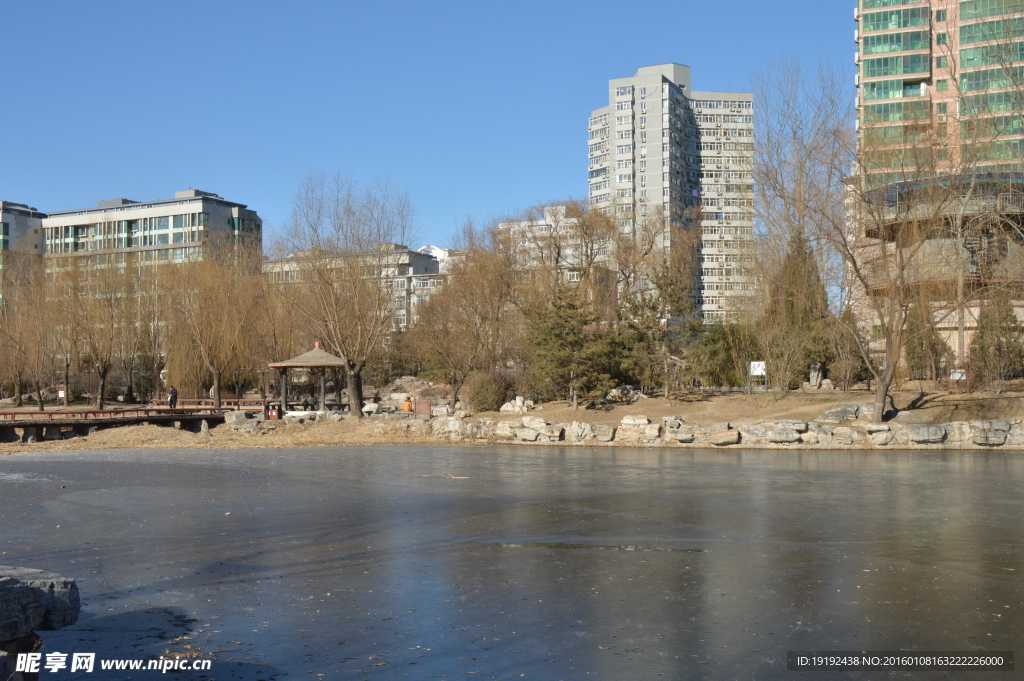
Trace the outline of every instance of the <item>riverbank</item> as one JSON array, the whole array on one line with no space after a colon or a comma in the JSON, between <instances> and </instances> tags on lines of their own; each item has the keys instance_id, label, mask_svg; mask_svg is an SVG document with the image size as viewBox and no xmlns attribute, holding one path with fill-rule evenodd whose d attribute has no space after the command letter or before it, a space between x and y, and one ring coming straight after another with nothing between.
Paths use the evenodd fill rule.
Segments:
<instances>
[{"instance_id":1,"label":"riverbank","mask_svg":"<svg viewBox=\"0 0 1024 681\"><path fill-rule=\"evenodd\" d=\"M223 423L201 433L150 424L104 429L83 437L28 443L0 443L0 453L118 449L218 449L407 444L553 444L588 446L691 448L716 447L823 449L909 448L926 449L1024 448L1024 397L1015 393L999 395L951 395L908 391L894 396L900 414L886 423L878 423L872 412L870 392L855 393L792 393L781 398L773 395L697 394L678 401L652 397L627 405L621 404L574 410L566 402L551 402L519 415L483 413L465 417L445 416L424 420L400 414L358 420L305 419L301 422L267 422L267 428L247 428Z\"/></svg>"}]
</instances>

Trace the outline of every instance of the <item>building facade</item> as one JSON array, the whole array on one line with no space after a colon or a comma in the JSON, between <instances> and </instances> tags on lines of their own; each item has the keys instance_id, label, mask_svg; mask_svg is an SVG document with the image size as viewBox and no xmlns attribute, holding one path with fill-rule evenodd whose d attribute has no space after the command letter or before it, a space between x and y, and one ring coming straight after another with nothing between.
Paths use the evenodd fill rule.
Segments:
<instances>
[{"instance_id":1,"label":"building facade","mask_svg":"<svg viewBox=\"0 0 1024 681\"><path fill-rule=\"evenodd\" d=\"M9 273L11 257L40 257L43 252L43 220L45 214L32 207L23 204L0 200L0 304L2 304L5 278Z\"/></svg>"},{"instance_id":2,"label":"building facade","mask_svg":"<svg viewBox=\"0 0 1024 681\"><path fill-rule=\"evenodd\" d=\"M736 304L733 299L751 288L743 263L753 237L753 96L749 93L692 91L689 67L673 63L639 68L632 77L609 80L608 106L592 111L589 121L588 174L590 209L614 215L620 230L627 234L656 215L666 225L658 246L667 253L673 248L672 229L702 229L700 286L693 294L697 308L708 322L723 318Z\"/></svg>"},{"instance_id":3,"label":"building facade","mask_svg":"<svg viewBox=\"0 0 1024 681\"><path fill-rule=\"evenodd\" d=\"M909 273L900 273L901 281L933 292L928 295L936 330L949 349L942 371L966 365L973 333L991 290L1014 291L1020 298L1020 263L1024 261L1024 4L1018 0L859 0L855 10L856 74L859 178L869 204L856 227L868 248L880 241L904 250ZM895 279L889 272L869 295L885 295L885 284ZM1024 300L1013 300L1019 318L1024 318Z\"/></svg>"},{"instance_id":4,"label":"building facade","mask_svg":"<svg viewBox=\"0 0 1024 681\"><path fill-rule=\"evenodd\" d=\"M42 220L43 252L46 258L84 258L87 265L122 264L129 254L136 254L138 262L180 262L201 256L203 248L214 240L230 246L258 249L262 246L262 221L256 213L243 204L228 201L213 193L192 189L176 192L173 199L140 202L123 198L101 201L94 207L48 213Z\"/></svg>"},{"instance_id":5,"label":"building facade","mask_svg":"<svg viewBox=\"0 0 1024 681\"><path fill-rule=\"evenodd\" d=\"M443 286L445 276L441 269L439 260L431 253L413 249L401 244L382 244L373 252L360 257L368 264L367 270L377 271L384 291L390 292L394 329L401 331L416 323L419 317L419 307L428 301L431 295ZM280 285L302 285L308 271L315 268L324 267L331 269L342 266L339 258L337 266L330 255L310 256L309 252L298 252L279 259L265 260L263 267L264 272L271 282Z\"/></svg>"}]
</instances>

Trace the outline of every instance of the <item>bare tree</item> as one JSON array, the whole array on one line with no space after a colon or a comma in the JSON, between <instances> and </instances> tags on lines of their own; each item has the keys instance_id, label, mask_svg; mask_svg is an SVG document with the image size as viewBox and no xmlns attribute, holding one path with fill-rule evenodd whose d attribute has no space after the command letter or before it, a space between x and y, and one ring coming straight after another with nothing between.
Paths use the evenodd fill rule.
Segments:
<instances>
[{"instance_id":1,"label":"bare tree","mask_svg":"<svg viewBox=\"0 0 1024 681\"><path fill-rule=\"evenodd\" d=\"M300 310L312 335L322 340L330 350L345 361L350 413L358 419L362 416L362 373L369 359L385 344L394 325L394 307L391 283L404 267L401 256L406 250L411 209L407 195L383 181L365 189L343 177L312 173L301 183L293 203L290 240L294 251L292 257L302 285L292 288L301 299Z\"/></svg>"},{"instance_id":2,"label":"bare tree","mask_svg":"<svg viewBox=\"0 0 1024 681\"><path fill-rule=\"evenodd\" d=\"M245 249L238 249L228 244L210 243L204 246L201 256L197 259L165 267L168 308L170 312L170 325L167 342L170 367L174 376L186 377L190 373L188 368L197 358L211 383L215 408L221 406L221 385L226 374L231 368L247 361L249 350L256 342L249 332L249 324L260 308L262 281L257 255Z\"/></svg>"}]
</instances>

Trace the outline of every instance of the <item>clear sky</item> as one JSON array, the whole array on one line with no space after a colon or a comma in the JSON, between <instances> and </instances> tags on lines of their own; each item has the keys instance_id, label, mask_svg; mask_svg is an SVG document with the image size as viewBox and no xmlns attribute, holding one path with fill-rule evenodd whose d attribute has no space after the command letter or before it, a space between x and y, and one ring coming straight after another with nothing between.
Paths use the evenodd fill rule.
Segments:
<instances>
[{"instance_id":1,"label":"clear sky","mask_svg":"<svg viewBox=\"0 0 1024 681\"><path fill-rule=\"evenodd\" d=\"M295 185L311 170L337 171L365 182L385 177L410 192L420 241L444 245L467 216L483 221L543 201L586 195L586 122L591 110L607 104L607 79L631 76L638 66L675 61L691 66L695 90L747 90L756 67L777 58L853 60L852 0L720 0L544 2L533 1L421 2L292 0L288 2L157 0L70 2L3 0L0 60L2 153L0 199L26 203L45 211L84 207L114 197L148 200L173 197L173 191L193 186L257 209L271 232L287 220Z\"/></svg>"}]
</instances>

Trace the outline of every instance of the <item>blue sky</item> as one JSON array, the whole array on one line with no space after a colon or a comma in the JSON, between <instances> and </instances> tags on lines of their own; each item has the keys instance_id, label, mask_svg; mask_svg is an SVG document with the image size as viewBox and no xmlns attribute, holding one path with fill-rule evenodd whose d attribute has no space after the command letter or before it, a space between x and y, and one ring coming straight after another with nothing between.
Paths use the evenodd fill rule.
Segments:
<instances>
[{"instance_id":1,"label":"blue sky","mask_svg":"<svg viewBox=\"0 0 1024 681\"><path fill-rule=\"evenodd\" d=\"M337 171L366 182L385 177L408 191L415 206L418 241L444 245L467 216L483 221L544 201L586 195L586 120L591 110L607 103L607 79L631 76L638 66L674 61L691 66L696 90L745 90L756 67L777 58L853 60L853 3L841 0L763 0L584 2L401 2L247 1L22 2L3 0L4 36L0 59L2 153L0 199L26 203L45 211L91 206L98 200L124 196L138 200L170 198L176 189L201 188L257 209L271 231L286 222L296 184L310 170Z\"/></svg>"}]
</instances>

